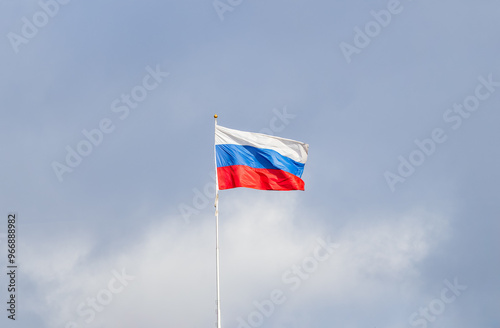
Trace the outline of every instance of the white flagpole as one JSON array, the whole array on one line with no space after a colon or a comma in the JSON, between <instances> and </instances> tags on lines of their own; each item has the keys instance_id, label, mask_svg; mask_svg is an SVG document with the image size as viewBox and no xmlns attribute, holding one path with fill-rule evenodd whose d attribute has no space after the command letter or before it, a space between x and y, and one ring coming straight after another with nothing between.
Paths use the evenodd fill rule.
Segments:
<instances>
[{"instance_id":1,"label":"white flagpole","mask_svg":"<svg viewBox=\"0 0 500 328\"><path fill-rule=\"evenodd\" d=\"M216 308L217 314L217 328L221 328L221 323L220 300L219 277L219 245L218 210L218 205L219 189L217 171L216 147L216 146L214 142L214 156L215 162L216 186L215 205L214 203L215 208L216 228L216 295L217 297L216 302L217 310ZM217 121L218 115L214 115L215 123L215 129L217 126Z\"/></svg>"}]
</instances>

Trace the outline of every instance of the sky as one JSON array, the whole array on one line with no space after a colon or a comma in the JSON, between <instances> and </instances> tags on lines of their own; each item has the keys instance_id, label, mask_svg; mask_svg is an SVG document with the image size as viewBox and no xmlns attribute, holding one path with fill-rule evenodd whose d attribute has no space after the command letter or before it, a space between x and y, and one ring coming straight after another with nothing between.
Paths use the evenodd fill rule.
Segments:
<instances>
[{"instance_id":1,"label":"sky","mask_svg":"<svg viewBox=\"0 0 500 328\"><path fill-rule=\"evenodd\" d=\"M0 0L0 140L2 152L0 178L0 264L7 273L8 214L16 215L16 321L7 317L9 275L0 277L1 327L56 328L216 327L214 181L214 113L220 125L239 130L265 133L309 143L309 156L304 170L305 191L275 192L239 188L220 192L219 215L221 327L305 328L500 327L500 209L499 204L500 44L498 40L500 3L492 0L401 0L303 1L220 0L154 1Z\"/></svg>"}]
</instances>

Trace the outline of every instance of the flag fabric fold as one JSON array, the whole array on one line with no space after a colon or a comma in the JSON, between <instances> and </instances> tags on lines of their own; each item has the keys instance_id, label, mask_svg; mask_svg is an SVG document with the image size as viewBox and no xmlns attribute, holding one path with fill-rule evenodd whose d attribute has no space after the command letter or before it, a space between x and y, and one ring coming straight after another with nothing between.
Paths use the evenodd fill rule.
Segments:
<instances>
[{"instance_id":1,"label":"flag fabric fold","mask_svg":"<svg viewBox=\"0 0 500 328\"><path fill-rule=\"evenodd\" d=\"M257 133L235 130L217 125L215 133L215 145L218 185L220 190L242 187L263 190L304 190L304 182L301 178L307 158L309 145L298 141Z\"/></svg>"}]
</instances>

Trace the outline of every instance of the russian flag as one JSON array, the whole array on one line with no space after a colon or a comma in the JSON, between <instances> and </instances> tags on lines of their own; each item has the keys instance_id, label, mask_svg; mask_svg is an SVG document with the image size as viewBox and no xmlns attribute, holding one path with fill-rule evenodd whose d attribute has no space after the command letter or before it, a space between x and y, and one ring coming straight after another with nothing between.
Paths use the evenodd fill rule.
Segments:
<instances>
[{"instance_id":1,"label":"russian flag","mask_svg":"<svg viewBox=\"0 0 500 328\"><path fill-rule=\"evenodd\" d=\"M215 136L215 147L218 183L219 190L241 187L263 190L304 190L304 182L301 178L307 158L309 145L301 142L258 133L240 131L216 125Z\"/></svg>"}]
</instances>

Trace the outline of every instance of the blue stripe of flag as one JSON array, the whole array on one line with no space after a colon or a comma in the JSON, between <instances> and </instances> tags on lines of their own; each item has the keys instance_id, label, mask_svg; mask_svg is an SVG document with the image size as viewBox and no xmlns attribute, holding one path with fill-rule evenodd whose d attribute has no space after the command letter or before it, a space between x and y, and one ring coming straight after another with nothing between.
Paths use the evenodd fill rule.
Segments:
<instances>
[{"instance_id":1,"label":"blue stripe of flag","mask_svg":"<svg viewBox=\"0 0 500 328\"><path fill-rule=\"evenodd\" d=\"M216 146L216 151L217 167L221 167L237 165L243 165L260 169L277 169L285 171L297 176L301 178L304 168L304 164L295 161L273 150L258 148L250 146L245 146L230 144L220 144Z\"/></svg>"}]
</instances>

